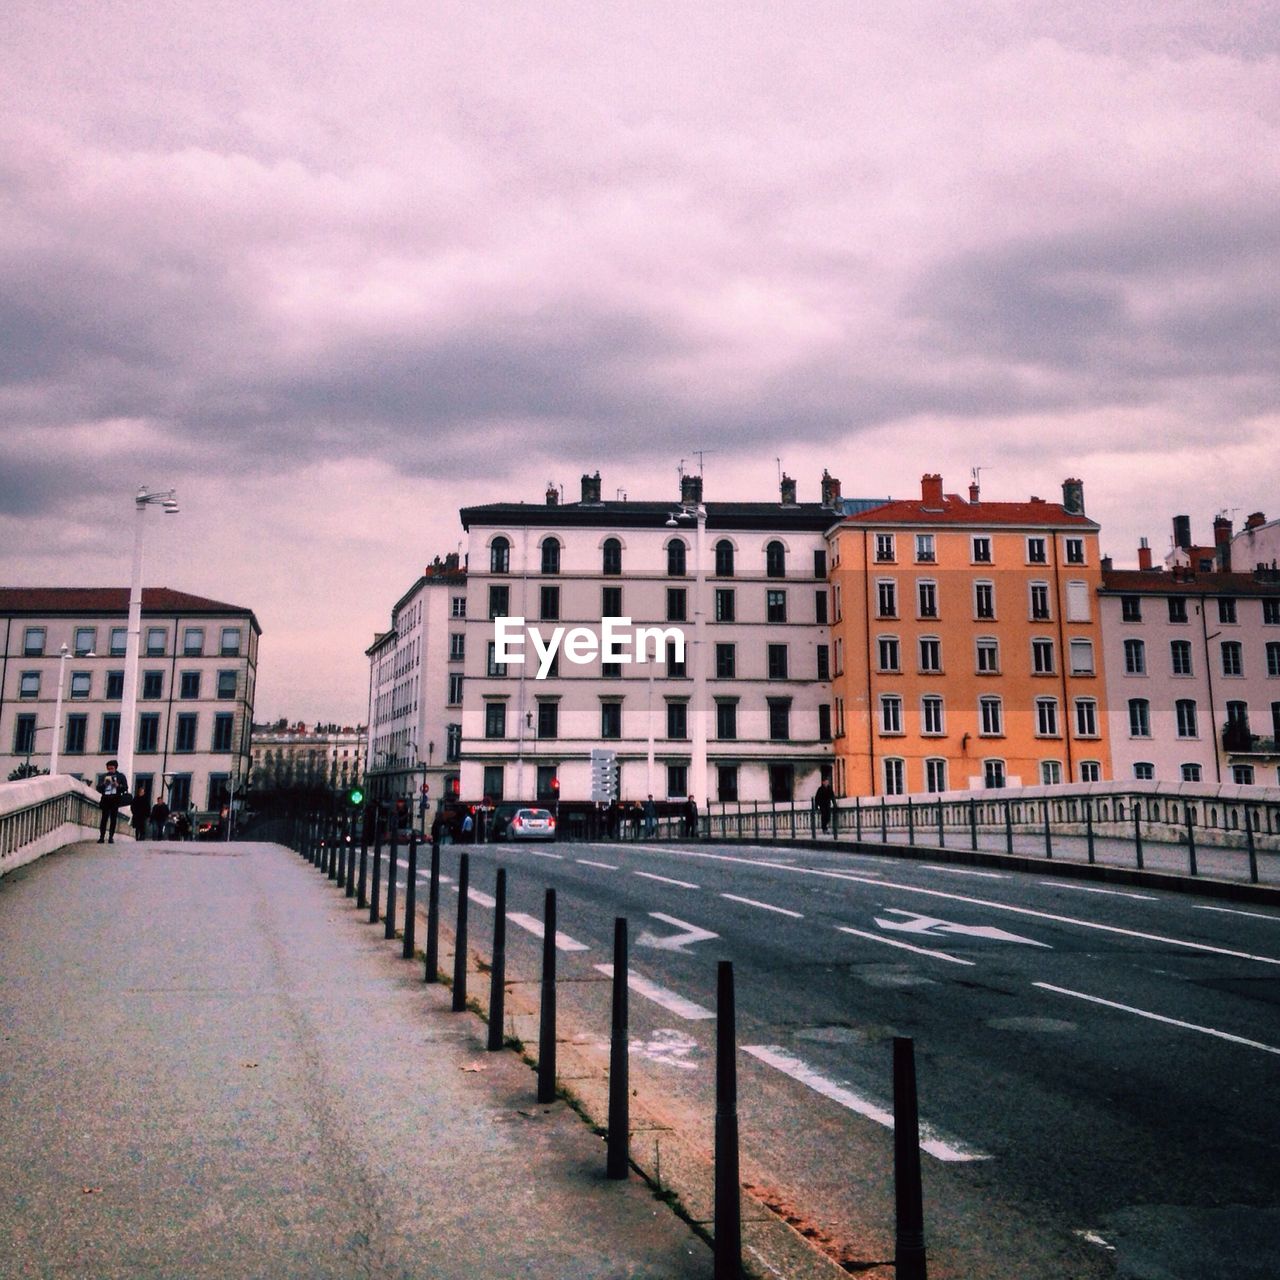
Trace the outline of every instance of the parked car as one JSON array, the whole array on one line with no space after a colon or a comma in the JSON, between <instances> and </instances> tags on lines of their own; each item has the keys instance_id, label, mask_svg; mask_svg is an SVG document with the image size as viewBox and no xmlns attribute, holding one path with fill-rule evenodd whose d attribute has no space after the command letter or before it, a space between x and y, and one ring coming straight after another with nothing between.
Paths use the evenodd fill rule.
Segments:
<instances>
[{"instance_id":1,"label":"parked car","mask_svg":"<svg viewBox=\"0 0 1280 1280\"><path fill-rule=\"evenodd\" d=\"M519 808L511 818L505 829L505 838L510 841L519 840L556 840L556 819L549 810L541 808Z\"/></svg>"},{"instance_id":2,"label":"parked car","mask_svg":"<svg viewBox=\"0 0 1280 1280\"><path fill-rule=\"evenodd\" d=\"M221 813L217 811L206 811L191 815L194 826L196 840L211 840L222 839L225 835L224 819Z\"/></svg>"}]
</instances>

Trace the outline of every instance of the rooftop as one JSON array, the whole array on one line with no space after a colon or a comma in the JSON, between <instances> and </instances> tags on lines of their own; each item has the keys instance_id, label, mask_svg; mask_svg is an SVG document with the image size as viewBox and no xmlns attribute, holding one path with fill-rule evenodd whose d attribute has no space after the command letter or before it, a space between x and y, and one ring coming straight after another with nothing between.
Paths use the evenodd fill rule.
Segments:
<instances>
[{"instance_id":1,"label":"rooftop","mask_svg":"<svg viewBox=\"0 0 1280 1280\"><path fill-rule=\"evenodd\" d=\"M1100 592L1112 594L1121 594L1280 597L1280 572L1270 570L1250 572L1197 572L1190 570L1129 570L1103 569Z\"/></svg>"},{"instance_id":2,"label":"rooftop","mask_svg":"<svg viewBox=\"0 0 1280 1280\"><path fill-rule=\"evenodd\" d=\"M128 615L129 591L123 587L0 587L0 612L10 614ZM261 634L261 629L252 610L246 607L191 594L166 587L144 587L142 594L143 613L198 616L231 614L248 617L255 631Z\"/></svg>"}]
</instances>

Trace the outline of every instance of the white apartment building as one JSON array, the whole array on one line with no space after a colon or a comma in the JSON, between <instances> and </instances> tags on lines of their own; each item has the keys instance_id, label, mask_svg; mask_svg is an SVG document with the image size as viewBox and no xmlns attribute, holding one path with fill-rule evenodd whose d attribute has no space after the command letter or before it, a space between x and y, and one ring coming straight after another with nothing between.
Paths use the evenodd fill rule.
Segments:
<instances>
[{"instance_id":1,"label":"white apartment building","mask_svg":"<svg viewBox=\"0 0 1280 1280\"><path fill-rule=\"evenodd\" d=\"M226 802L228 779L248 777L258 646L261 630L252 610L159 586L143 589L137 727L132 784L157 800L163 790L172 808L218 809ZM0 621L5 635L0 663L0 779L22 764L48 770L58 736L58 769L96 785L110 757L122 756L120 737L128 615L128 591L124 588L0 588ZM57 717L60 675L63 680L60 724Z\"/></svg>"},{"instance_id":2,"label":"white apartment building","mask_svg":"<svg viewBox=\"0 0 1280 1280\"><path fill-rule=\"evenodd\" d=\"M266 792L326 790L341 792L364 779L365 726L341 726L334 724L281 723L253 726L251 741L252 759L252 785L256 792Z\"/></svg>"},{"instance_id":3,"label":"white apartment building","mask_svg":"<svg viewBox=\"0 0 1280 1280\"><path fill-rule=\"evenodd\" d=\"M365 652L370 662L367 781L374 796L421 798L424 784L431 802L458 792L463 688L462 646L464 642L467 576L456 553L434 561L392 608L390 630L378 634Z\"/></svg>"},{"instance_id":4,"label":"white apartment building","mask_svg":"<svg viewBox=\"0 0 1280 1280\"><path fill-rule=\"evenodd\" d=\"M832 760L829 618L825 532L841 515L838 483L824 476L824 503L798 503L794 481L783 478L779 502L702 502L702 478L685 476L673 501L602 501L599 473L582 478L581 501L564 505L551 487L543 505L501 502L461 510L468 548L465 634L461 643L467 695L461 718L461 792L464 798L550 799L554 779L565 801L591 798L591 750L615 751L622 800L695 798L702 807L709 802L791 800L806 804ZM612 663L597 655L581 666L563 653L542 680L535 661L502 664L495 646L495 619L520 618L547 643L556 628L583 628L598 636L603 617L629 618L634 626L681 629L687 642L682 663L668 641L659 662ZM526 635L525 656L536 657Z\"/></svg>"}]
</instances>

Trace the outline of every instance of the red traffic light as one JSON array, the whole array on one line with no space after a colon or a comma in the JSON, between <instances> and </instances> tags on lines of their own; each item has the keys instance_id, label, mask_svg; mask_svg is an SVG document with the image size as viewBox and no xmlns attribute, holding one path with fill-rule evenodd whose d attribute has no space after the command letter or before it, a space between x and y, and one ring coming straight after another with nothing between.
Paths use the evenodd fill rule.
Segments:
<instances>
[{"instance_id":1,"label":"red traffic light","mask_svg":"<svg viewBox=\"0 0 1280 1280\"><path fill-rule=\"evenodd\" d=\"M560 781L558 777L556 777L551 780L551 789L553 792L558 794L560 789Z\"/></svg>"}]
</instances>

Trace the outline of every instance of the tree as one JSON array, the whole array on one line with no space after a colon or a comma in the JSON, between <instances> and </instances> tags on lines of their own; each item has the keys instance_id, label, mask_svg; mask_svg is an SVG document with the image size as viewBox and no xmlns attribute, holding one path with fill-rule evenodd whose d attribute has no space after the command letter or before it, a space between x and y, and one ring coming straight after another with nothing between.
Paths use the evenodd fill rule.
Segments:
<instances>
[{"instance_id":1,"label":"tree","mask_svg":"<svg viewBox=\"0 0 1280 1280\"><path fill-rule=\"evenodd\" d=\"M13 781L47 774L49 770L33 765L28 761L19 765L9 773L8 780Z\"/></svg>"}]
</instances>

